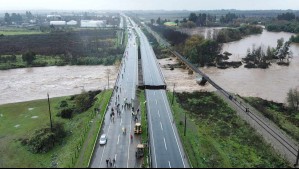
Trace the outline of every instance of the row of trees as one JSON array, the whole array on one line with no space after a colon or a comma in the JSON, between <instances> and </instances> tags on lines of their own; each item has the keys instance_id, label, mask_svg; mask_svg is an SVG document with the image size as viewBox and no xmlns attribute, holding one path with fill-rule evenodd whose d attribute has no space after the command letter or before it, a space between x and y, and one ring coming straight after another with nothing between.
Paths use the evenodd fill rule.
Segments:
<instances>
[{"instance_id":1,"label":"row of trees","mask_svg":"<svg viewBox=\"0 0 299 169\"><path fill-rule=\"evenodd\" d=\"M273 19L266 25L266 29L269 31L279 32L281 31L295 33L299 33L299 17L296 17L294 13L286 12L288 13L283 13L277 16L277 18Z\"/></svg>"},{"instance_id":2,"label":"row of trees","mask_svg":"<svg viewBox=\"0 0 299 169\"><path fill-rule=\"evenodd\" d=\"M151 25L147 25L153 30L159 33L160 34L173 45L178 45L184 43L189 36L186 34L172 29L162 25L157 26Z\"/></svg>"},{"instance_id":3,"label":"row of trees","mask_svg":"<svg viewBox=\"0 0 299 169\"><path fill-rule=\"evenodd\" d=\"M204 13L199 13L198 15L195 13L190 13L189 17L189 21L193 22L194 23L198 26L207 26L208 24L208 23L212 22L216 22L216 16Z\"/></svg>"},{"instance_id":4,"label":"row of trees","mask_svg":"<svg viewBox=\"0 0 299 169\"><path fill-rule=\"evenodd\" d=\"M221 16L220 21L221 23L226 24L232 23L234 20L238 18L238 16L236 14L232 13L229 12L229 13L224 16Z\"/></svg>"},{"instance_id":5,"label":"row of trees","mask_svg":"<svg viewBox=\"0 0 299 169\"><path fill-rule=\"evenodd\" d=\"M236 28L226 28L222 29L219 31L215 33L213 38L218 42L221 43L225 43L233 41L239 40L243 37L248 35L257 34L261 34L263 30L262 27L253 25L243 25L243 26Z\"/></svg>"},{"instance_id":6,"label":"row of trees","mask_svg":"<svg viewBox=\"0 0 299 169\"><path fill-rule=\"evenodd\" d=\"M13 13L10 15L9 13L5 13L4 20L7 24L12 24L12 22L19 23L21 23L23 20L22 16L18 13L17 15L17 13Z\"/></svg>"},{"instance_id":7,"label":"row of trees","mask_svg":"<svg viewBox=\"0 0 299 169\"><path fill-rule=\"evenodd\" d=\"M250 68L268 68L271 60L278 60L278 64L283 65L287 65L289 64L289 60L292 56L292 52L290 50L290 41L286 41L285 43L283 38L282 38L277 41L277 46L276 48L272 48L268 47L266 53L265 52L262 47L263 46L258 46L260 47L256 48L253 46L252 50L248 49L247 52L247 56L242 60L246 63L245 67Z\"/></svg>"}]
</instances>

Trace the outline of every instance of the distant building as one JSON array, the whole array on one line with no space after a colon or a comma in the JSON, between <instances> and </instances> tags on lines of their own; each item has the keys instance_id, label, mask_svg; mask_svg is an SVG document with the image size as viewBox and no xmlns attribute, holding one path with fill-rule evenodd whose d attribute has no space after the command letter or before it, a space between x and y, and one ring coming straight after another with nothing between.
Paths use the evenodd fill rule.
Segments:
<instances>
[{"instance_id":1,"label":"distant building","mask_svg":"<svg viewBox=\"0 0 299 169\"><path fill-rule=\"evenodd\" d=\"M171 27L176 26L178 25L174 22L165 22L164 25L167 26Z\"/></svg>"},{"instance_id":2,"label":"distant building","mask_svg":"<svg viewBox=\"0 0 299 169\"><path fill-rule=\"evenodd\" d=\"M47 20L53 21L57 20L61 20L61 16L59 15L47 15Z\"/></svg>"},{"instance_id":3,"label":"distant building","mask_svg":"<svg viewBox=\"0 0 299 169\"><path fill-rule=\"evenodd\" d=\"M57 26L65 26L66 25L66 21L50 21L50 25Z\"/></svg>"},{"instance_id":4,"label":"distant building","mask_svg":"<svg viewBox=\"0 0 299 169\"><path fill-rule=\"evenodd\" d=\"M79 23L77 21L73 20L70 21L66 23L68 26L75 26Z\"/></svg>"},{"instance_id":5,"label":"distant building","mask_svg":"<svg viewBox=\"0 0 299 169\"><path fill-rule=\"evenodd\" d=\"M93 28L94 26L94 28L99 27L106 27L106 21L104 20L81 20L81 27L87 27L85 28L89 27Z\"/></svg>"}]
</instances>

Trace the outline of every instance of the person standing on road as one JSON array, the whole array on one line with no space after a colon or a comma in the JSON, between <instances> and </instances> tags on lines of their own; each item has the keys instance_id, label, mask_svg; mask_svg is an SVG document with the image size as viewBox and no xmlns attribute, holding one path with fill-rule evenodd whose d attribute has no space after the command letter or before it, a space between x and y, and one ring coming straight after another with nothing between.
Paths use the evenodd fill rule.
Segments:
<instances>
[{"instance_id":1,"label":"person standing on road","mask_svg":"<svg viewBox=\"0 0 299 169\"><path fill-rule=\"evenodd\" d=\"M113 158L113 167L115 167L115 162L116 162L115 158Z\"/></svg>"},{"instance_id":2,"label":"person standing on road","mask_svg":"<svg viewBox=\"0 0 299 169\"><path fill-rule=\"evenodd\" d=\"M106 159L107 169L109 166L109 159Z\"/></svg>"}]
</instances>

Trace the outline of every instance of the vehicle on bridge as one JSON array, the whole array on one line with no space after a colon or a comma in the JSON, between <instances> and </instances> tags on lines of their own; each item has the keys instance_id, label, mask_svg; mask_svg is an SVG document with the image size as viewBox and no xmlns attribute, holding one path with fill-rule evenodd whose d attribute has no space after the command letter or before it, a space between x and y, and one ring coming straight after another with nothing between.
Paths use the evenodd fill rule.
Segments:
<instances>
[{"instance_id":1,"label":"vehicle on bridge","mask_svg":"<svg viewBox=\"0 0 299 169\"><path fill-rule=\"evenodd\" d=\"M141 123L137 123L135 124L134 133L137 134L141 134L142 132L142 130Z\"/></svg>"},{"instance_id":2,"label":"vehicle on bridge","mask_svg":"<svg viewBox=\"0 0 299 169\"><path fill-rule=\"evenodd\" d=\"M137 147L136 153L135 154L136 158L140 158L144 156L144 145L142 144L138 144Z\"/></svg>"},{"instance_id":3,"label":"vehicle on bridge","mask_svg":"<svg viewBox=\"0 0 299 169\"><path fill-rule=\"evenodd\" d=\"M100 140L100 145L105 145L107 142L107 138L106 134L102 134L104 135L101 135Z\"/></svg>"}]
</instances>

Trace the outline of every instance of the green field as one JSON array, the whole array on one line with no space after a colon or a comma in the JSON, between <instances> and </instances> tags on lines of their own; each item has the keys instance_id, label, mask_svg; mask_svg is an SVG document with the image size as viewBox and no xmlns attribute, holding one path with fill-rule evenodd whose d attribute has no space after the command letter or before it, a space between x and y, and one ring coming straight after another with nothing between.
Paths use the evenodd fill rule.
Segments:
<instances>
[{"instance_id":1,"label":"green field","mask_svg":"<svg viewBox=\"0 0 299 169\"><path fill-rule=\"evenodd\" d=\"M65 128L68 133L67 136L60 145L57 144L50 152L43 154L34 154L28 151L18 140L21 138L26 138L32 134L35 130L49 125L49 117L47 100L38 100L26 102L2 105L0 107L0 168L11 167L23 167L27 168L32 167L55 167L57 163L57 167L73 167L81 148L82 143L85 141L85 137L89 131L91 124L100 121L104 111L102 110L99 116L95 116L94 112L94 108L100 106L105 107L108 102L106 101L110 99L111 91L106 91L97 95L97 100L90 109L83 113L77 114L70 120L59 118L61 117L56 117L59 103L63 100L69 99L71 97L62 97L49 99L51 100L52 117L54 122L62 122ZM85 151L91 153L91 149L88 145ZM101 117L94 120L93 122L94 117Z\"/></svg>"},{"instance_id":2,"label":"green field","mask_svg":"<svg viewBox=\"0 0 299 169\"><path fill-rule=\"evenodd\" d=\"M265 143L263 139L245 122L239 118L235 112L225 103L213 93L203 92L197 92L193 93L177 93L172 108L174 111L174 115L177 126L184 148L193 167L198 168L224 168L252 168L259 167L274 168L289 167L290 165L274 152L273 148L269 145ZM186 136L184 136L185 112L187 121L186 126ZM172 93L168 93L169 101L172 97Z\"/></svg>"},{"instance_id":3,"label":"green field","mask_svg":"<svg viewBox=\"0 0 299 169\"><path fill-rule=\"evenodd\" d=\"M32 31L30 30L16 29L13 29L9 30L0 30L0 35L8 36L15 35L30 35L39 34L43 34L43 32L39 31L32 30Z\"/></svg>"}]
</instances>

